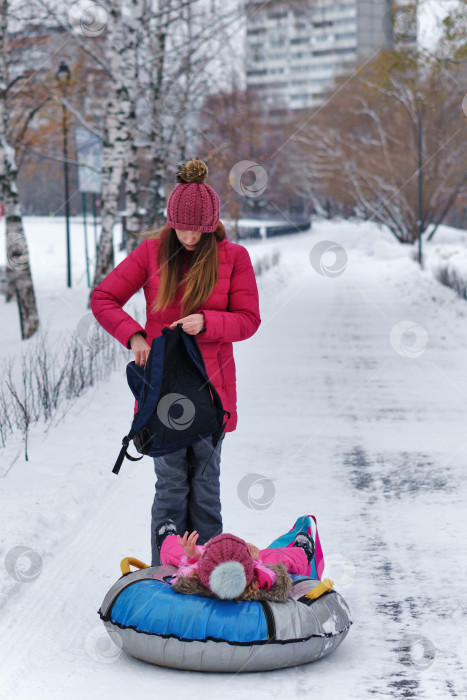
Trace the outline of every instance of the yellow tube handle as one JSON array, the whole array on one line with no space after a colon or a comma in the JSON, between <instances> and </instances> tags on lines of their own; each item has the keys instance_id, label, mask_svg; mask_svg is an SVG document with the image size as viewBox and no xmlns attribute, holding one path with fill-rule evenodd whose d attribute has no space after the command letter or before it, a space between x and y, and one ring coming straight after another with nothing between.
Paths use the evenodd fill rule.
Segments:
<instances>
[{"instance_id":1,"label":"yellow tube handle","mask_svg":"<svg viewBox=\"0 0 467 700\"><path fill-rule=\"evenodd\" d=\"M325 578L317 585L306 594L305 593L305 597L312 599L316 599L325 593L331 591L333 587L334 582L328 578Z\"/></svg>"},{"instance_id":2,"label":"yellow tube handle","mask_svg":"<svg viewBox=\"0 0 467 700\"><path fill-rule=\"evenodd\" d=\"M140 569L148 568L148 565L135 558L131 557L125 557L121 562L120 567L123 575L130 572L130 565L134 566Z\"/></svg>"}]
</instances>

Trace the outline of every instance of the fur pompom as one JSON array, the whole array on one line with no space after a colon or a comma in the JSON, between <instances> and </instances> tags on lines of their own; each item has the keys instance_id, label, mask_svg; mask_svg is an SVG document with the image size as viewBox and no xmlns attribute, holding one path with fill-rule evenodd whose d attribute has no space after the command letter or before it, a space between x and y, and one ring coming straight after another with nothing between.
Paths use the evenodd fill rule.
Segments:
<instances>
[{"instance_id":1,"label":"fur pompom","mask_svg":"<svg viewBox=\"0 0 467 700\"><path fill-rule=\"evenodd\" d=\"M242 594L246 586L246 577L243 565L239 562L232 560L220 564L215 567L211 573L209 579L209 587L215 593L218 598L226 600L233 600Z\"/></svg>"},{"instance_id":2,"label":"fur pompom","mask_svg":"<svg viewBox=\"0 0 467 700\"><path fill-rule=\"evenodd\" d=\"M273 602L278 602L286 600L292 588L292 580L287 571L287 569L283 563L265 565L276 572L277 579L270 589L259 588L256 580L253 580L241 593L235 600L247 600L252 601L267 600ZM204 586L199 579L198 573L195 569L190 577L184 576L179 576L173 585L175 590L179 593L187 595L197 595L212 598L217 598L216 594L212 591Z\"/></svg>"},{"instance_id":3,"label":"fur pompom","mask_svg":"<svg viewBox=\"0 0 467 700\"><path fill-rule=\"evenodd\" d=\"M208 173L208 166L203 160L195 158L179 164L176 178L179 183L203 183Z\"/></svg>"}]
</instances>

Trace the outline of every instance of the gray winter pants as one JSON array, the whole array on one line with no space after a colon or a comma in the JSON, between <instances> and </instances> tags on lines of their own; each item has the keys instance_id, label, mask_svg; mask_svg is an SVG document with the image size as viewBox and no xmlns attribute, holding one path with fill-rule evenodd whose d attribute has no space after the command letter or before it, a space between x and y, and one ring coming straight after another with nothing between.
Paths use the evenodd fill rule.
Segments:
<instances>
[{"instance_id":1,"label":"gray winter pants","mask_svg":"<svg viewBox=\"0 0 467 700\"><path fill-rule=\"evenodd\" d=\"M201 545L211 538L222 532L222 524L220 494L220 460L224 434L214 450L211 438L204 439L186 448L158 457L154 457L156 479L156 489L151 516L151 545L152 557L151 566L156 566L160 564L159 552L156 546L154 534L156 526L166 518L170 518L175 522L178 532L182 535L187 531L197 530L199 536L197 543ZM204 473L200 475L204 467Z\"/></svg>"}]
</instances>

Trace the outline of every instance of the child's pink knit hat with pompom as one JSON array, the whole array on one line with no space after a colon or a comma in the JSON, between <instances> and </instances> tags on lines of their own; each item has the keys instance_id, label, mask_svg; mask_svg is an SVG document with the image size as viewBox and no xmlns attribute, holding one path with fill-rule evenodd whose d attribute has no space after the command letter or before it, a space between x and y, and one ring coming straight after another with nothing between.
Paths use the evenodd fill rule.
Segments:
<instances>
[{"instance_id":1,"label":"child's pink knit hat with pompom","mask_svg":"<svg viewBox=\"0 0 467 700\"><path fill-rule=\"evenodd\" d=\"M198 562L198 575L201 583L222 599L231 600L241 595L248 584L254 579L254 561L250 554L247 543L240 538L228 533L223 533L213 538L206 543L204 551Z\"/></svg>"}]
</instances>

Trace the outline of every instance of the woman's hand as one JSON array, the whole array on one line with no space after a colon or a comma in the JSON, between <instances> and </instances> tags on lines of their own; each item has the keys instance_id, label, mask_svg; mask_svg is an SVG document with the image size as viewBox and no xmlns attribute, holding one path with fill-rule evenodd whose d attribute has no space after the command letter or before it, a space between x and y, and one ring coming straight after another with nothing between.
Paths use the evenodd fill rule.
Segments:
<instances>
[{"instance_id":1,"label":"woman's hand","mask_svg":"<svg viewBox=\"0 0 467 700\"><path fill-rule=\"evenodd\" d=\"M202 331L204 327L204 314L192 314L173 322L170 326L170 328L176 327L178 323L183 323L183 330L188 334L196 335Z\"/></svg>"},{"instance_id":2,"label":"woman's hand","mask_svg":"<svg viewBox=\"0 0 467 700\"><path fill-rule=\"evenodd\" d=\"M135 356L135 360L136 364L144 368L146 364L147 358L151 349L150 345L146 341L140 332L139 332L132 335L130 339L130 346L133 351Z\"/></svg>"},{"instance_id":3,"label":"woman's hand","mask_svg":"<svg viewBox=\"0 0 467 700\"><path fill-rule=\"evenodd\" d=\"M177 535L177 540L184 550L186 555L190 558L198 558L201 556L201 552L196 546L196 542L199 536L196 530L189 534L187 530L182 538L180 535Z\"/></svg>"}]
</instances>

